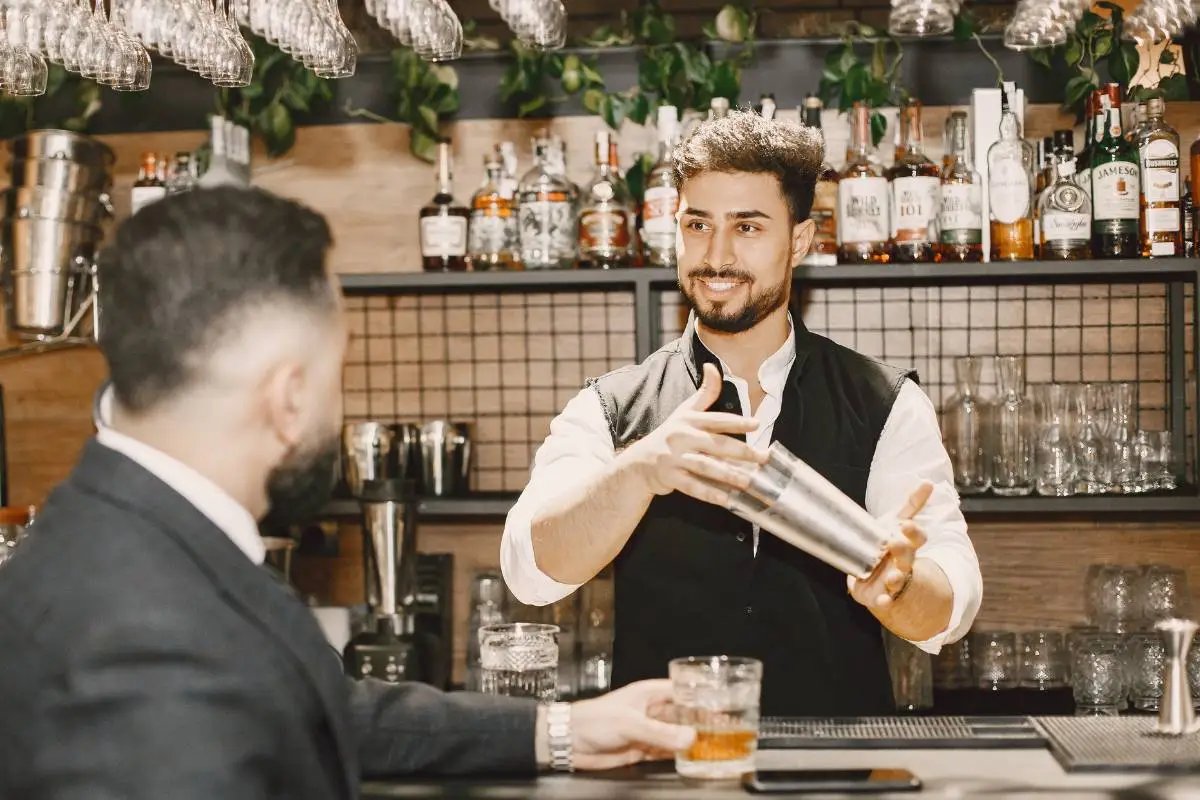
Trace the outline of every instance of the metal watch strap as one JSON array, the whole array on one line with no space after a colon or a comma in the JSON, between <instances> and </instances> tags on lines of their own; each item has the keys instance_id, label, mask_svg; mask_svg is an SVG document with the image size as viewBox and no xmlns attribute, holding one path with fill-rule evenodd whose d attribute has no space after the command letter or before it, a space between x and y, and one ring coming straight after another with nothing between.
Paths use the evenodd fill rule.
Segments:
<instances>
[{"instance_id":1,"label":"metal watch strap","mask_svg":"<svg viewBox=\"0 0 1200 800\"><path fill-rule=\"evenodd\" d=\"M571 704L556 701L548 706L546 717L547 723L547 737L550 759L550 768L557 772L574 772L573 755L573 740L571 724Z\"/></svg>"}]
</instances>

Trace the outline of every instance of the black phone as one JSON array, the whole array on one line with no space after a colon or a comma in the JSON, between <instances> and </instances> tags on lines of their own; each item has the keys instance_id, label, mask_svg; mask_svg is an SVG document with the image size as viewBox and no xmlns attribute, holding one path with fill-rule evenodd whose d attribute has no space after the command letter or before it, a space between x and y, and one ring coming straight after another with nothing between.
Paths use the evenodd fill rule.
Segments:
<instances>
[{"instance_id":1,"label":"black phone","mask_svg":"<svg viewBox=\"0 0 1200 800\"><path fill-rule=\"evenodd\" d=\"M910 771L899 769L803 769L799 770L760 770L744 775L744 786L748 792L759 794L838 793L844 794L919 791L923 785Z\"/></svg>"}]
</instances>

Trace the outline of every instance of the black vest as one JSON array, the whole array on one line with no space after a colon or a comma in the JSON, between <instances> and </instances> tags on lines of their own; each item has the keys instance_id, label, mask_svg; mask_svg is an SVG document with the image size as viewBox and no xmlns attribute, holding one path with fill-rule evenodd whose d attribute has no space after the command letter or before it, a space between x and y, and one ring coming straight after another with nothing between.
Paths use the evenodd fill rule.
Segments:
<instances>
[{"instance_id":1,"label":"black vest","mask_svg":"<svg viewBox=\"0 0 1200 800\"><path fill-rule=\"evenodd\" d=\"M764 662L762 714L774 716L831 716L892 714L895 710L880 623L849 596L845 575L763 531L755 558L751 525L721 508L675 493L655 499L614 564L615 597L614 688L642 679L666 676L668 660L681 656L723 654L756 657ZM794 313L796 358L786 384L773 436L862 506L875 446L903 380L916 376L868 358L806 330ZM599 395L618 451L651 431L698 388L704 362L719 363L700 341L690 320L684 335L641 362L590 382ZM737 390L727 381L713 410L741 413Z\"/></svg>"}]
</instances>

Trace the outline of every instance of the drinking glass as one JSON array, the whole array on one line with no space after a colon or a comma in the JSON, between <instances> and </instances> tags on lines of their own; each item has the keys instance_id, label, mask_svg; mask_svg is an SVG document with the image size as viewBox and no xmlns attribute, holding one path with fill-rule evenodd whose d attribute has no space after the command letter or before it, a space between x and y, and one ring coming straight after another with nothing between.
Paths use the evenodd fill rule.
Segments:
<instances>
[{"instance_id":1,"label":"drinking glass","mask_svg":"<svg viewBox=\"0 0 1200 800\"><path fill-rule=\"evenodd\" d=\"M734 779L753 769L757 745L762 674L762 662L751 658L724 656L696 656L672 660L669 664L669 675L673 685L673 701L678 724L693 726L697 736L688 750L676 752L676 770L681 776L702 779Z\"/></svg>"},{"instance_id":2,"label":"drinking glass","mask_svg":"<svg viewBox=\"0 0 1200 800\"><path fill-rule=\"evenodd\" d=\"M1038 430L1036 440L1036 487L1038 495L1071 496L1075 494L1075 468L1074 447L1070 437L1068 388L1060 384L1045 384L1035 387L1034 394L1038 417Z\"/></svg>"},{"instance_id":3,"label":"drinking glass","mask_svg":"<svg viewBox=\"0 0 1200 800\"><path fill-rule=\"evenodd\" d=\"M1140 574L1134 586L1135 601L1139 604L1140 617L1144 627L1151 630L1155 623L1164 619L1190 617L1191 601L1186 573L1182 570L1165 565L1149 565Z\"/></svg>"},{"instance_id":4,"label":"drinking glass","mask_svg":"<svg viewBox=\"0 0 1200 800\"><path fill-rule=\"evenodd\" d=\"M935 688L952 690L969 688L973 686L971 662L971 651L968 637L943 647L934 660L933 684Z\"/></svg>"},{"instance_id":5,"label":"drinking glass","mask_svg":"<svg viewBox=\"0 0 1200 800\"><path fill-rule=\"evenodd\" d=\"M1092 621L1104 631L1112 633L1126 633L1135 629L1140 621L1141 608L1134 587L1140 576L1141 570L1136 567L1104 565L1099 570L1092 588L1096 615Z\"/></svg>"},{"instance_id":6,"label":"drinking glass","mask_svg":"<svg viewBox=\"0 0 1200 800\"><path fill-rule=\"evenodd\" d=\"M1030 437L1034 424L1032 407L1025 397L1025 364L1023 358L1015 356L996 357L996 369L998 384L998 394L994 410L995 441L992 450L992 491L999 496L1028 496L1033 490L1033 454Z\"/></svg>"},{"instance_id":7,"label":"drinking glass","mask_svg":"<svg viewBox=\"0 0 1200 800\"><path fill-rule=\"evenodd\" d=\"M1101 632L1099 628L1091 625L1078 625L1070 627L1065 638L1067 653L1066 663L1068 683L1073 683L1074 678L1073 673L1074 665L1081 641Z\"/></svg>"},{"instance_id":8,"label":"drinking glass","mask_svg":"<svg viewBox=\"0 0 1200 800\"><path fill-rule=\"evenodd\" d=\"M1140 468L1135 438L1136 387L1132 382L1114 383L1109 387L1111 475L1112 492L1131 494L1140 492L1139 477Z\"/></svg>"},{"instance_id":9,"label":"drinking glass","mask_svg":"<svg viewBox=\"0 0 1200 800\"><path fill-rule=\"evenodd\" d=\"M971 643L972 663L976 686L981 689L997 691L1016 688L1019 680L1017 664L1017 641L1015 633L999 631L983 631L973 634Z\"/></svg>"},{"instance_id":10,"label":"drinking glass","mask_svg":"<svg viewBox=\"0 0 1200 800\"><path fill-rule=\"evenodd\" d=\"M1126 676L1124 647L1119 635L1100 633L1080 636L1072 667L1073 694L1078 715L1115 715L1127 705L1128 684Z\"/></svg>"},{"instance_id":11,"label":"drinking glass","mask_svg":"<svg viewBox=\"0 0 1200 800\"><path fill-rule=\"evenodd\" d=\"M1135 439L1135 447L1139 463L1138 484L1141 491L1150 491L1173 490L1177 487L1174 472L1171 432L1167 431L1152 431L1138 430Z\"/></svg>"},{"instance_id":12,"label":"drinking glass","mask_svg":"<svg viewBox=\"0 0 1200 800\"><path fill-rule=\"evenodd\" d=\"M481 627L478 633L480 644L481 692L516 697L530 697L545 702L554 701L557 696L559 652L558 643L559 628L554 625L530 623L509 623Z\"/></svg>"},{"instance_id":13,"label":"drinking glass","mask_svg":"<svg viewBox=\"0 0 1200 800\"><path fill-rule=\"evenodd\" d=\"M1102 425L1107 404L1107 391L1103 384L1086 383L1075 386L1072 400L1076 414L1077 426L1073 437L1076 472L1076 491L1080 494L1102 494L1109 490L1110 477L1108 466L1109 459L1107 443L1103 434Z\"/></svg>"},{"instance_id":14,"label":"drinking glass","mask_svg":"<svg viewBox=\"0 0 1200 800\"><path fill-rule=\"evenodd\" d=\"M1063 636L1059 631L1032 631L1022 634L1022 654L1020 672L1020 686L1042 690L1063 687L1067 680L1066 660Z\"/></svg>"},{"instance_id":15,"label":"drinking glass","mask_svg":"<svg viewBox=\"0 0 1200 800\"><path fill-rule=\"evenodd\" d=\"M1164 687L1165 647L1161 634L1157 632L1143 632L1131 635L1127 648L1127 670L1129 678L1129 695L1131 703L1135 709L1143 711L1157 711Z\"/></svg>"},{"instance_id":16,"label":"drinking glass","mask_svg":"<svg viewBox=\"0 0 1200 800\"><path fill-rule=\"evenodd\" d=\"M990 484L988 464L988 446L985 438L988 424L989 404L981 398L979 390L982 362L978 357L966 356L954 359L956 391L947 403L943 415L943 437L954 471L955 486L960 495L977 494L987 491Z\"/></svg>"}]
</instances>

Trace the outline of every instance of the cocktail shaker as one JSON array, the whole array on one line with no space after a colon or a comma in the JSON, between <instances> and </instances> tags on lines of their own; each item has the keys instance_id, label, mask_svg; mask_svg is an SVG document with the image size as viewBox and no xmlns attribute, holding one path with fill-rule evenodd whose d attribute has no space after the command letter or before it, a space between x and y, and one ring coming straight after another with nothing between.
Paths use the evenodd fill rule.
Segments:
<instances>
[{"instance_id":1,"label":"cocktail shaker","mask_svg":"<svg viewBox=\"0 0 1200 800\"><path fill-rule=\"evenodd\" d=\"M879 564L885 553L889 533L885 526L825 478L776 441L768 450L768 462L752 471L750 485L746 491L734 490L730 493L730 510L742 518L841 571L860 579L867 578Z\"/></svg>"}]
</instances>

